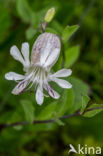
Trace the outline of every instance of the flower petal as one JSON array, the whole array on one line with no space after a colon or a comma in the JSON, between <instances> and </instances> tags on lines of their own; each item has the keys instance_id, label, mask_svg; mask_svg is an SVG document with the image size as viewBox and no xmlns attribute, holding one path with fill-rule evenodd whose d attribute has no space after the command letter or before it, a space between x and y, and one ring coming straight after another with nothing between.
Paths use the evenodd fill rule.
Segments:
<instances>
[{"instance_id":1,"label":"flower petal","mask_svg":"<svg viewBox=\"0 0 103 156\"><path fill-rule=\"evenodd\" d=\"M49 55L44 64L44 67L53 66L57 60L60 52L60 49L59 48L55 48L50 55Z\"/></svg>"},{"instance_id":2,"label":"flower petal","mask_svg":"<svg viewBox=\"0 0 103 156\"><path fill-rule=\"evenodd\" d=\"M28 81L26 80L24 80L19 83L18 84L12 91L12 95L13 94L17 95L23 92L27 86L28 85Z\"/></svg>"},{"instance_id":3,"label":"flower petal","mask_svg":"<svg viewBox=\"0 0 103 156\"><path fill-rule=\"evenodd\" d=\"M21 52L22 52L25 62L25 65L28 66L30 65L29 56L29 44L26 42L22 44Z\"/></svg>"},{"instance_id":4,"label":"flower petal","mask_svg":"<svg viewBox=\"0 0 103 156\"><path fill-rule=\"evenodd\" d=\"M72 71L71 69L62 69L60 70L55 73L50 76L52 77L66 77L71 75Z\"/></svg>"},{"instance_id":5,"label":"flower petal","mask_svg":"<svg viewBox=\"0 0 103 156\"><path fill-rule=\"evenodd\" d=\"M42 87L38 86L36 93L36 100L39 105L41 105L43 103L44 99L43 91Z\"/></svg>"},{"instance_id":6,"label":"flower petal","mask_svg":"<svg viewBox=\"0 0 103 156\"><path fill-rule=\"evenodd\" d=\"M72 88L72 86L68 81L56 78L52 79L52 81L56 82L60 87L65 88Z\"/></svg>"},{"instance_id":7,"label":"flower petal","mask_svg":"<svg viewBox=\"0 0 103 156\"><path fill-rule=\"evenodd\" d=\"M25 64L24 60L19 50L16 46L12 46L10 50L10 53L13 57L15 59L22 63L24 66Z\"/></svg>"},{"instance_id":8,"label":"flower petal","mask_svg":"<svg viewBox=\"0 0 103 156\"><path fill-rule=\"evenodd\" d=\"M10 80L16 80L14 81L18 80L21 80L25 78L26 77L20 74L18 74L14 72L9 72L5 74L5 79Z\"/></svg>"},{"instance_id":9,"label":"flower petal","mask_svg":"<svg viewBox=\"0 0 103 156\"><path fill-rule=\"evenodd\" d=\"M48 83L45 87L45 88L50 96L55 99L58 99L60 96L57 92L53 90L49 84Z\"/></svg>"}]
</instances>

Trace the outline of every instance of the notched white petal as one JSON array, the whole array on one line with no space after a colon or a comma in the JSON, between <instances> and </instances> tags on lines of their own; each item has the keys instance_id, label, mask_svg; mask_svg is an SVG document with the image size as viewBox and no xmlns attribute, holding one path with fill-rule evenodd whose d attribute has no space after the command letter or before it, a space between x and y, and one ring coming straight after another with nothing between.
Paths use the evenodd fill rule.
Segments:
<instances>
[{"instance_id":1,"label":"notched white petal","mask_svg":"<svg viewBox=\"0 0 103 156\"><path fill-rule=\"evenodd\" d=\"M15 80L15 81L24 79L26 77L20 74L18 74L14 72L9 72L5 74L5 79L10 80Z\"/></svg>"},{"instance_id":2,"label":"notched white petal","mask_svg":"<svg viewBox=\"0 0 103 156\"><path fill-rule=\"evenodd\" d=\"M25 62L26 66L29 66L30 65L29 56L29 44L26 42L22 44L21 52L22 52Z\"/></svg>"},{"instance_id":3,"label":"notched white petal","mask_svg":"<svg viewBox=\"0 0 103 156\"><path fill-rule=\"evenodd\" d=\"M12 94L17 95L25 91L26 86L27 88L28 82L27 80L24 80L22 81L12 90Z\"/></svg>"},{"instance_id":4,"label":"notched white petal","mask_svg":"<svg viewBox=\"0 0 103 156\"><path fill-rule=\"evenodd\" d=\"M56 82L60 87L65 88L69 88L67 89L72 88L72 86L68 81L56 78L52 79L52 81Z\"/></svg>"},{"instance_id":5,"label":"notched white petal","mask_svg":"<svg viewBox=\"0 0 103 156\"><path fill-rule=\"evenodd\" d=\"M39 105L41 105L43 103L44 99L43 91L42 87L38 86L36 93L36 100Z\"/></svg>"},{"instance_id":6,"label":"notched white petal","mask_svg":"<svg viewBox=\"0 0 103 156\"><path fill-rule=\"evenodd\" d=\"M23 58L19 50L16 46L12 46L10 50L10 53L13 57L15 59L22 63L24 66L25 63Z\"/></svg>"},{"instance_id":7,"label":"notched white petal","mask_svg":"<svg viewBox=\"0 0 103 156\"><path fill-rule=\"evenodd\" d=\"M50 76L52 77L66 77L71 75L72 74L72 70L70 69L62 69L60 70L55 73Z\"/></svg>"}]
</instances>

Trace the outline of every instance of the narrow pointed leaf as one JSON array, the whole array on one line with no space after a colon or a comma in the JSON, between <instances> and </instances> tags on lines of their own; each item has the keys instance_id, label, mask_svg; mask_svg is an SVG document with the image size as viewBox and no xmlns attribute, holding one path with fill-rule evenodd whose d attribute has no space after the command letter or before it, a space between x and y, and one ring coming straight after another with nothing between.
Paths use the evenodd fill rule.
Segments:
<instances>
[{"instance_id":1,"label":"narrow pointed leaf","mask_svg":"<svg viewBox=\"0 0 103 156\"><path fill-rule=\"evenodd\" d=\"M81 112L82 114L84 112L90 99L87 95L83 95L82 97L82 101Z\"/></svg>"},{"instance_id":2,"label":"narrow pointed leaf","mask_svg":"<svg viewBox=\"0 0 103 156\"><path fill-rule=\"evenodd\" d=\"M92 117L103 111L103 107L102 109L103 105L103 104L94 104L90 106L87 110L87 112L82 116L87 117ZM97 109L94 109L95 108Z\"/></svg>"},{"instance_id":3,"label":"narrow pointed leaf","mask_svg":"<svg viewBox=\"0 0 103 156\"><path fill-rule=\"evenodd\" d=\"M62 34L62 39L64 43L68 41L72 35L76 32L79 27L79 25L75 25L71 26L66 26L66 28L64 30Z\"/></svg>"}]
</instances>

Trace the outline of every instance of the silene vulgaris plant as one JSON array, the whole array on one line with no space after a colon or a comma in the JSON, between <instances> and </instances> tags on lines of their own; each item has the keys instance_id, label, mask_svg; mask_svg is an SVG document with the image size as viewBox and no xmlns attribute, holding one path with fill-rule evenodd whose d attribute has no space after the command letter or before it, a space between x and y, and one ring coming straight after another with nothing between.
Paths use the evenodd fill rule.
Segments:
<instances>
[{"instance_id":1,"label":"silene vulgaris plant","mask_svg":"<svg viewBox=\"0 0 103 156\"><path fill-rule=\"evenodd\" d=\"M38 104L42 104L43 102L44 96L43 89L45 89L51 97L57 99L59 98L59 94L57 92L53 90L49 83L51 81L53 81L57 83L60 87L65 88L71 88L72 86L70 83L65 80L59 79L62 77L66 77L70 75L71 75L72 71L69 69L62 69L53 74L50 71L52 67L56 62L58 58L60 53L61 45L59 37L57 35L50 33L44 32L38 37L33 46L32 51L31 58L31 62L29 59L29 44L27 43L23 43L21 49L22 55L16 46L11 47L10 52L10 53L14 58L15 59L19 61L23 64L24 68L25 75L22 75L12 72L7 73L5 76L6 79L11 80L20 81L17 85L13 90L12 93L16 95L17 95L29 89L33 86L36 91L36 100Z\"/></svg>"},{"instance_id":2,"label":"silene vulgaris plant","mask_svg":"<svg viewBox=\"0 0 103 156\"><path fill-rule=\"evenodd\" d=\"M66 80L65 81L65 77L69 77L72 73L72 69L67 69L75 62L79 55L79 50L78 46L69 47L68 45L68 41L77 30L79 27L78 25L68 26L66 26L64 30L60 34L56 33L52 33L56 31L53 28L49 29L54 31L47 31L46 32L48 23L51 21L55 13L55 9L51 7L47 12L44 19L44 22L41 22L41 26L42 27L38 28L42 32L36 39L32 47L31 53L31 57L30 58L29 49L29 43L26 42L22 44L21 51L21 53L19 50L15 45L11 47L10 52L14 59L19 61L23 65L24 75L18 74L14 72L10 72L5 74L5 78L8 80L13 80L17 82L17 83L16 87L12 90L12 94L18 95L25 91L30 90L32 93L31 88L32 88L35 95L36 100L37 104L42 105L44 100L45 95L47 97L49 96L55 99L56 102L48 104L41 114L40 113L39 119L49 119L53 117L54 116L51 115L56 114L56 119L51 120L47 121L41 121L44 123L59 121L63 118L73 117L74 116L78 115L82 115L86 117L91 117L102 111L103 105L93 104L88 104L90 100L88 96L89 91L90 89L88 85L77 78L73 76ZM23 102L24 111L27 117L27 121L29 116L30 120L34 121L33 107L28 104L31 101L23 100L27 102ZM53 73L52 68L55 64L60 56L60 52L62 52L62 63L64 63L64 67L58 71ZM53 88L51 84L51 80L55 86L55 82L59 87L66 89L66 91L61 93L63 93L62 99L61 97L59 101L60 94L54 89ZM74 113L71 115L63 116L69 109L69 113ZM64 55L66 57L63 59ZM45 107L44 105L41 107ZM37 119L36 122L37 124Z\"/></svg>"},{"instance_id":3,"label":"silene vulgaris plant","mask_svg":"<svg viewBox=\"0 0 103 156\"><path fill-rule=\"evenodd\" d=\"M60 70L55 73L51 73L51 69L58 59L58 58L60 54L61 46L61 42L58 36L55 34L47 32L44 32L40 35L39 35L35 42L33 46L31 55L31 59L29 59L29 44L26 42L22 44L21 53L20 52L18 48L15 45L11 47L10 52L10 53L13 57L15 59L22 63L24 68L23 69L25 73L24 75L21 75L14 72L10 72L4 75L7 80L13 80L17 82L18 83L17 85L12 91L13 94L17 95L25 91L25 90L29 90L32 86L34 89L35 92L36 90L36 100L39 105L41 105L43 102L45 94L44 95L43 90L47 90L46 91L52 98L57 99L58 99L60 95L50 86L49 82L52 81L53 81L59 85L60 87L68 89L72 87L72 85L67 81L60 78L65 77L66 77L71 75L72 71L69 69L64 69L64 68ZM44 18L50 21L54 13L54 9L52 7L52 9L48 11L46 17ZM44 27L43 31L45 29ZM42 27L43 29L43 24Z\"/></svg>"}]
</instances>

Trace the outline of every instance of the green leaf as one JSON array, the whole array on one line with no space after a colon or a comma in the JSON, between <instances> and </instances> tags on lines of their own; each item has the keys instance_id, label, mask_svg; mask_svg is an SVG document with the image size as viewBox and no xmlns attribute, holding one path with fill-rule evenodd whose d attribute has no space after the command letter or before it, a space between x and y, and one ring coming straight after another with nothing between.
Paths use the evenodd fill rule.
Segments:
<instances>
[{"instance_id":1,"label":"green leaf","mask_svg":"<svg viewBox=\"0 0 103 156\"><path fill-rule=\"evenodd\" d=\"M82 98L82 103L81 112L80 110L81 114L85 111L85 110L89 101L90 101L90 99L87 95L83 95Z\"/></svg>"},{"instance_id":2,"label":"green leaf","mask_svg":"<svg viewBox=\"0 0 103 156\"><path fill-rule=\"evenodd\" d=\"M69 79L68 77L68 81L72 84L72 88L74 93L74 101L71 107L70 112L71 113L72 113L80 109L82 105L82 95L88 95L89 91L89 86L85 83L79 79L74 77L70 77Z\"/></svg>"},{"instance_id":3,"label":"green leaf","mask_svg":"<svg viewBox=\"0 0 103 156\"><path fill-rule=\"evenodd\" d=\"M85 112L83 116L86 117L92 117L103 111L103 108L100 107L103 107L103 104L93 104L89 107L88 108L86 114ZM98 109L96 109L93 108L97 108ZM93 110L91 109L95 109L94 110Z\"/></svg>"},{"instance_id":4,"label":"green leaf","mask_svg":"<svg viewBox=\"0 0 103 156\"><path fill-rule=\"evenodd\" d=\"M55 119L55 121L58 125L63 126L66 124L64 123L59 119L57 119L59 118Z\"/></svg>"},{"instance_id":5,"label":"green leaf","mask_svg":"<svg viewBox=\"0 0 103 156\"><path fill-rule=\"evenodd\" d=\"M24 22L29 23L31 18L32 11L29 5L27 0L17 0L17 4L16 7L17 5L17 10L19 15L22 19Z\"/></svg>"},{"instance_id":6,"label":"green leaf","mask_svg":"<svg viewBox=\"0 0 103 156\"><path fill-rule=\"evenodd\" d=\"M78 46L72 46L74 47L68 48L65 52L65 59L66 57L65 64L66 69L67 68L73 65L78 58L80 53L80 47Z\"/></svg>"},{"instance_id":7,"label":"green leaf","mask_svg":"<svg viewBox=\"0 0 103 156\"><path fill-rule=\"evenodd\" d=\"M55 103L48 104L40 113L37 118L40 120L43 120L50 119L53 115L55 111L55 109L57 102L53 102Z\"/></svg>"},{"instance_id":8,"label":"green leaf","mask_svg":"<svg viewBox=\"0 0 103 156\"><path fill-rule=\"evenodd\" d=\"M32 26L28 28L26 32L26 37L28 40L32 38L33 38L37 31L36 32L36 28L35 30Z\"/></svg>"},{"instance_id":9,"label":"green leaf","mask_svg":"<svg viewBox=\"0 0 103 156\"><path fill-rule=\"evenodd\" d=\"M16 125L18 126L14 126L13 128L18 131L22 129L24 127L21 125Z\"/></svg>"},{"instance_id":10,"label":"green leaf","mask_svg":"<svg viewBox=\"0 0 103 156\"><path fill-rule=\"evenodd\" d=\"M56 30L52 28L47 27L46 30L46 32L48 32L52 33L57 34Z\"/></svg>"},{"instance_id":11,"label":"green leaf","mask_svg":"<svg viewBox=\"0 0 103 156\"><path fill-rule=\"evenodd\" d=\"M74 25L72 26L66 26L66 28L64 30L62 34L62 39L64 43L68 41L73 34L74 33L76 32L79 27L78 25Z\"/></svg>"},{"instance_id":12,"label":"green leaf","mask_svg":"<svg viewBox=\"0 0 103 156\"><path fill-rule=\"evenodd\" d=\"M72 89L67 89L69 90L65 91L63 95L61 100L59 100L58 104L57 102L56 112L58 116L59 117L63 115L67 112L68 112L72 105L74 101L74 94Z\"/></svg>"},{"instance_id":13,"label":"green leaf","mask_svg":"<svg viewBox=\"0 0 103 156\"><path fill-rule=\"evenodd\" d=\"M34 118L34 107L32 103L30 101L26 100L22 100L21 103L22 106L24 111L26 120L30 122L31 124L33 122Z\"/></svg>"}]
</instances>

